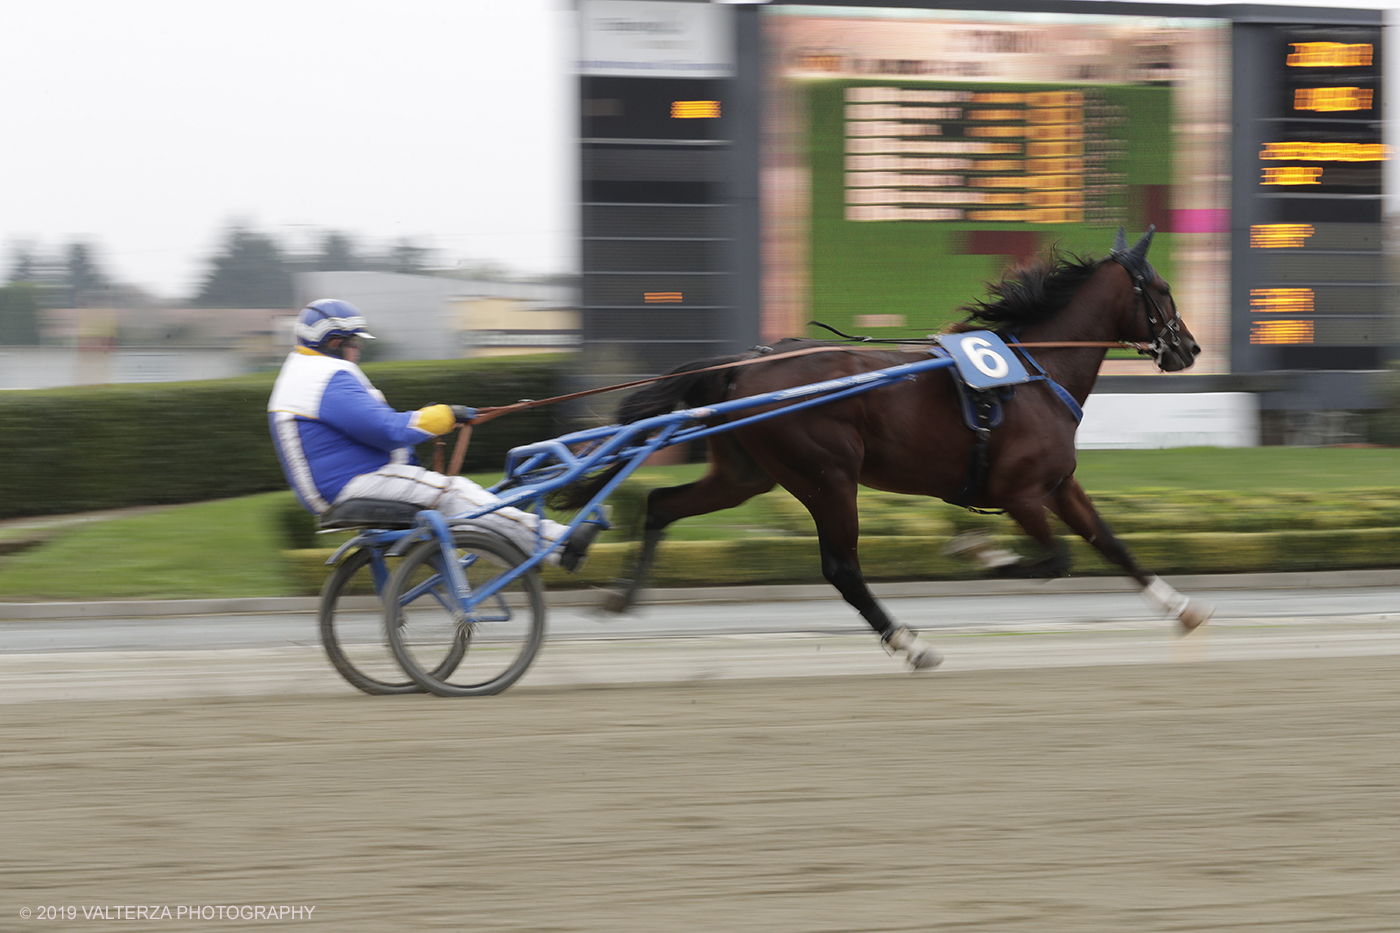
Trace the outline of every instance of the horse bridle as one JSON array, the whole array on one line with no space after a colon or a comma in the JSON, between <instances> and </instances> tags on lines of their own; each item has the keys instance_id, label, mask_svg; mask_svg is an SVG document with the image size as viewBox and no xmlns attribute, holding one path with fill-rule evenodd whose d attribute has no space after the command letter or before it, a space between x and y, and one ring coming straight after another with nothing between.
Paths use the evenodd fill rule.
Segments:
<instances>
[{"instance_id":1,"label":"horse bridle","mask_svg":"<svg viewBox=\"0 0 1400 933\"><path fill-rule=\"evenodd\" d=\"M1182 318L1173 302L1172 315L1169 320L1147 284L1150 276L1155 281L1155 272L1145 258L1129 252L1115 250L1110 253L1110 258L1118 263L1127 271L1134 283L1134 291L1146 317L1150 339L1145 345L1146 350L1154 356L1156 365L1161 369L1166 353L1170 350L1180 356Z\"/></svg>"}]
</instances>

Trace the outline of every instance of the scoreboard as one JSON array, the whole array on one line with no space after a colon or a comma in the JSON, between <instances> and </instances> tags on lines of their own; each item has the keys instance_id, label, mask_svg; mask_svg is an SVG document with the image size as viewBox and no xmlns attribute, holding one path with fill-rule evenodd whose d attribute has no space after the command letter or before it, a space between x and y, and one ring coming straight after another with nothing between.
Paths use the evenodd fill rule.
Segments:
<instances>
[{"instance_id":1,"label":"scoreboard","mask_svg":"<svg viewBox=\"0 0 1400 933\"><path fill-rule=\"evenodd\" d=\"M1112 4L1115 16L979 10L766 6L765 31L771 61L765 94L764 238L768 243L763 314L764 338L806 332L810 319L879 338L923 337L967 316L966 307L1009 267L1057 248L1064 254L1105 256L1120 225L1136 236L1155 225L1153 262L1189 306L1191 324L1210 353L1198 367L1222 372L1228 364L1227 292L1228 139L1229 22L1218 17L1116 16L1125 4ZM1148 369L1130 353L1112 366Z\"/></svg>"},{"instance_id":2,"label":"scoreboard","mask_svg":"<svg viewBox=\"0 0 1400 933\"><path fill-rule=\"evenodd\" d=\"M1286 370L1365 370L1382 368L1396 342L1393 288L1389 281L1383 231L1383 167L1389 153L1382 134L1381 26L1283 22L1237 23L1235 62L1237 89L1236 203L1234 368L1238 372Z\"/></svg>"},{"instance_id":3,"label":"scoreboard","mask_svg":"<svg viewBox=\"0 0 1400 933\"><path fill-rule=\"evenodd\" d=\"M586 0L581 4L580 145L581 311L586 378L592 383L619 382L754 344L757 336L737 311L745 253L756 252L747 240L757 236L756 224L747 222L740 202L744 186L735 160L744 132L743 96L733 93L743 76L736 60L735 21L743 18L731 8L707 3L677 3L648 0Z\"/></svg>"},{"instance_id":4,"label":"scoreboard","mask_svg":"<svg viewBox=\"0 0 1400 933\"><path fill-rule=\"evenodd\" d=\"M578 0L583 37L579 72L583 337L591 372L627 378L787 336L823 336L810 321L880 338L922 337L958 319L1008 267L1048 251L1103 257L1120 225L1134 238L1155 225L1152 264L1170 281L1184 316L1204 347L1195 375L1383 369L1400 341L1385 250L1382 31L1380 11L1269 6L1014 0L950 0L947 7L917 0L818 0L740 4L659 0ZM1104 375L1156 375L1149 362L1114 352Z\"/></svg>"},{"instance_id":5,"label":"scoreboard","mask_svg":"<svg viewBox=\"0 0 1400 933\"><path fill-rule=\"evenodd\" d=\"M1114 164L1124 143L1105 132L1120 106L1096 89L1068 88L1016 90L956 87L906 87L880 84L845 87L845 187L848 221L926 220L1050 224L1113 220L1112 204L1126 189Z\"/></svg>"}]
</instances>

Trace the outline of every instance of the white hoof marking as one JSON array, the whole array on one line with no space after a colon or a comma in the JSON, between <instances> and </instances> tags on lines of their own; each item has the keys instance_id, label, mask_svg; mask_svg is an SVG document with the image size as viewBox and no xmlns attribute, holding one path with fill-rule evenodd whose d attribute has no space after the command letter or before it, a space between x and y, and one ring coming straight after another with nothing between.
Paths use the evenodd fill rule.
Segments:
<instances>
[{"instance_id":1,"label":"white hoof marking","mask_svg":"<svg viewBox=\"0 0 1400 933\"><path fill-rule=\"evenodd\" d=\"M950 556L967 555L988 570L995 570L1018 563L1021 559L1017 553L993 547L991 536L983 531L972 531L955 536L945 544L944 553Z\"/></svg>"},{"instance_id":2,"label":"white hoof marking","mask_svg":"<svg viewBox=\"0 0 1400 933\"><path fill-rule=\"evenodd\" d=\"M1190 599L1179 592L1158 577L1153 577L1151 582L1143 591L1145 595L1160 606L1178 621L1182 634L1188 634L1198 628L1210 619L1214 612L1214 607L1209 604Z\"/></svg>"},{"instance_id":3,"label":"white hoof marking","mask_svg":"<svg viewBox=\"0 0 1400 933\"><path fill-rule=\"evenodd\" d=\"M1183 635L1189 634L1207 622L1213 615L1215 610L1213 605L1195 600L1190 600L1177 618Z\"/></svg>"},{"instance_id":4,"label":"white hoof marking","mask_svg":"<svg viewBox=\"0 0 1400 933\"><path fill-rule=\"evenodd\" d=\"M942 663L943 656L930 645L919 638L905 626L893 632L886 642L891 650L897 654L903 651L912 669L916 671L930 670Z\"/></svg>"}]
</instances>

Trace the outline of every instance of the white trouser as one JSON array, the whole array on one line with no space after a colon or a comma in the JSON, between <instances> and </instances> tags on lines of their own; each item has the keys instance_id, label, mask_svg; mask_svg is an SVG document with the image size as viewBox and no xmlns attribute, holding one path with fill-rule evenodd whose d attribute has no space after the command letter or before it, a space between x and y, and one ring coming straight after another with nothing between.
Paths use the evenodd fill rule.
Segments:
<instances>
[{"instance_id":1,"label":"white trouser","mask_svg":"<svg viewBox=\"0 0 1400 933\"><path fill-rule=\"evenodd\" d=\"M419 466L391 463L373 472L356 476L346 484L336 499L337 503L350 499L363 498L397 501L439 511L449 518L498 501L497 497L465 477L440 474ZM528 556L537 549L537 529L552 544L567 531L567 526L512 507L503 507L471 520L513 542ZM557 550L547 560L557 565L559 555Z\"/></svg>"}]
</instances>

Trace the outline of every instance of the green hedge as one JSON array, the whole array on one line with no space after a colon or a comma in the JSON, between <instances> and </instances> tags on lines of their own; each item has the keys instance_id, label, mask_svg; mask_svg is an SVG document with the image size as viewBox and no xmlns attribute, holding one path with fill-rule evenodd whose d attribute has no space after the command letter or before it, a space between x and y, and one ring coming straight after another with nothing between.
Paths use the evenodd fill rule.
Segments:
<instances>
[{"instance_id":1,"label":"green hedge","mask_svg":"<svg viewBox=\"0 0 1400 933\"><path fill-rule=\"evenodd\" d=\"M1170 532L1127 534L1122 538L1145 569L1161 574L1251 573L1393 568L1400 565L1400 528L1372 528L1337 531L1280 531L1253 533ZM647 585L665 587L822 583L816 539L799 537L755 538L738 541L669 541L662 544ZM865 578L874 581L966 580L987 576L974 563L944 555L945 537L876 536L861 540L860 556ZM542 575L547 587L562 589L606 585L630 572L637 544L600 541L590 549L588 563L574 576L550 567ZM331 548L286 551L287 569L298 593L316 594L331 570L324 565ZM1119 576L1123 574L1079 538L1065 539L1072 552L1072 576ZM998 536L993 539L998 547L1025 550L1025 537Z\"/></svg>"},{"instance_id":2,"label":"green hedge","mask_svg":"<svg viewBox=\"0 0 1400 933\"><path fill-rule=\"evenodd\" d=\"M1096 504L1143 567L1162 574L1272 572L1400 567L1400 489L1386 488L1243 495L1163 489L1095 496ZM746 537L735 540L668 540L663 544L648 584L659 586L707 586L749 583L814 583L822 581L814 525L804 507L789 495L776 491L753 501ZM989 532L999 547L1030 554L1029 541L1005 516L974 513L929 499L862 490L859 500L862 568L870 580L964 580L986 575L976 564L942 553L950 535L975 529ZM573 576L548 568L543 579L555 588L604 585L630 571L647 491L661 483L634 479L624 483L612 497L614 527L592 548L584 572ZM327 576L325 542L310 533L284 539L290 548L288 566L298 592L314 593ZM1073 575L1094 576L1122 574L1081 539L1060 527L1061 539L1070 547Z\"/></svg>"},{"instance_id":3,"label":"green hedge","mask_svg":"<svg viewBox=\"0 0 1400 933\"><path fill-rule=\"evenodd\" d=\"M265 405L276 374L184 383L133 384L0 393L0 436L5 448L0 473L0 518L225 498L278 489L285 486L269 437ZM403 411L438 402L486 406L506 405L523 398L544 398L564 393L563 374L557 358L532 357L477 361L430 361L366 365L365 371L393 406ZM557 408L543 407L506 416L475 429L465 471L499 470L510 447L561 434ZM432 456L430 443L419 451L425 462Z\"/></svg>"},{"instance_id":4,"label":"green hedge","mask_svg":"<svg viewBox=\"0 0 1400 933\"><path fill-rule=\"evenodd\" d=\"M1093 496L1097 508L1116 533L1258 532L1400 527L1400 488L1334 490L1326 492L1286 492L1242 494L1163 489ZM858 503L862 536L923 536L946 535L977 529L999 534L1017 534L1016 525L1003 515L973 513L935 500L862 489ZM815 535L814 525L806 509L791 496L772 493L760 500L764 525L787 535ZM627 500L630 517L633 499L644 503L644 499L634 495Z\"/></svg>"}]
</instances>

